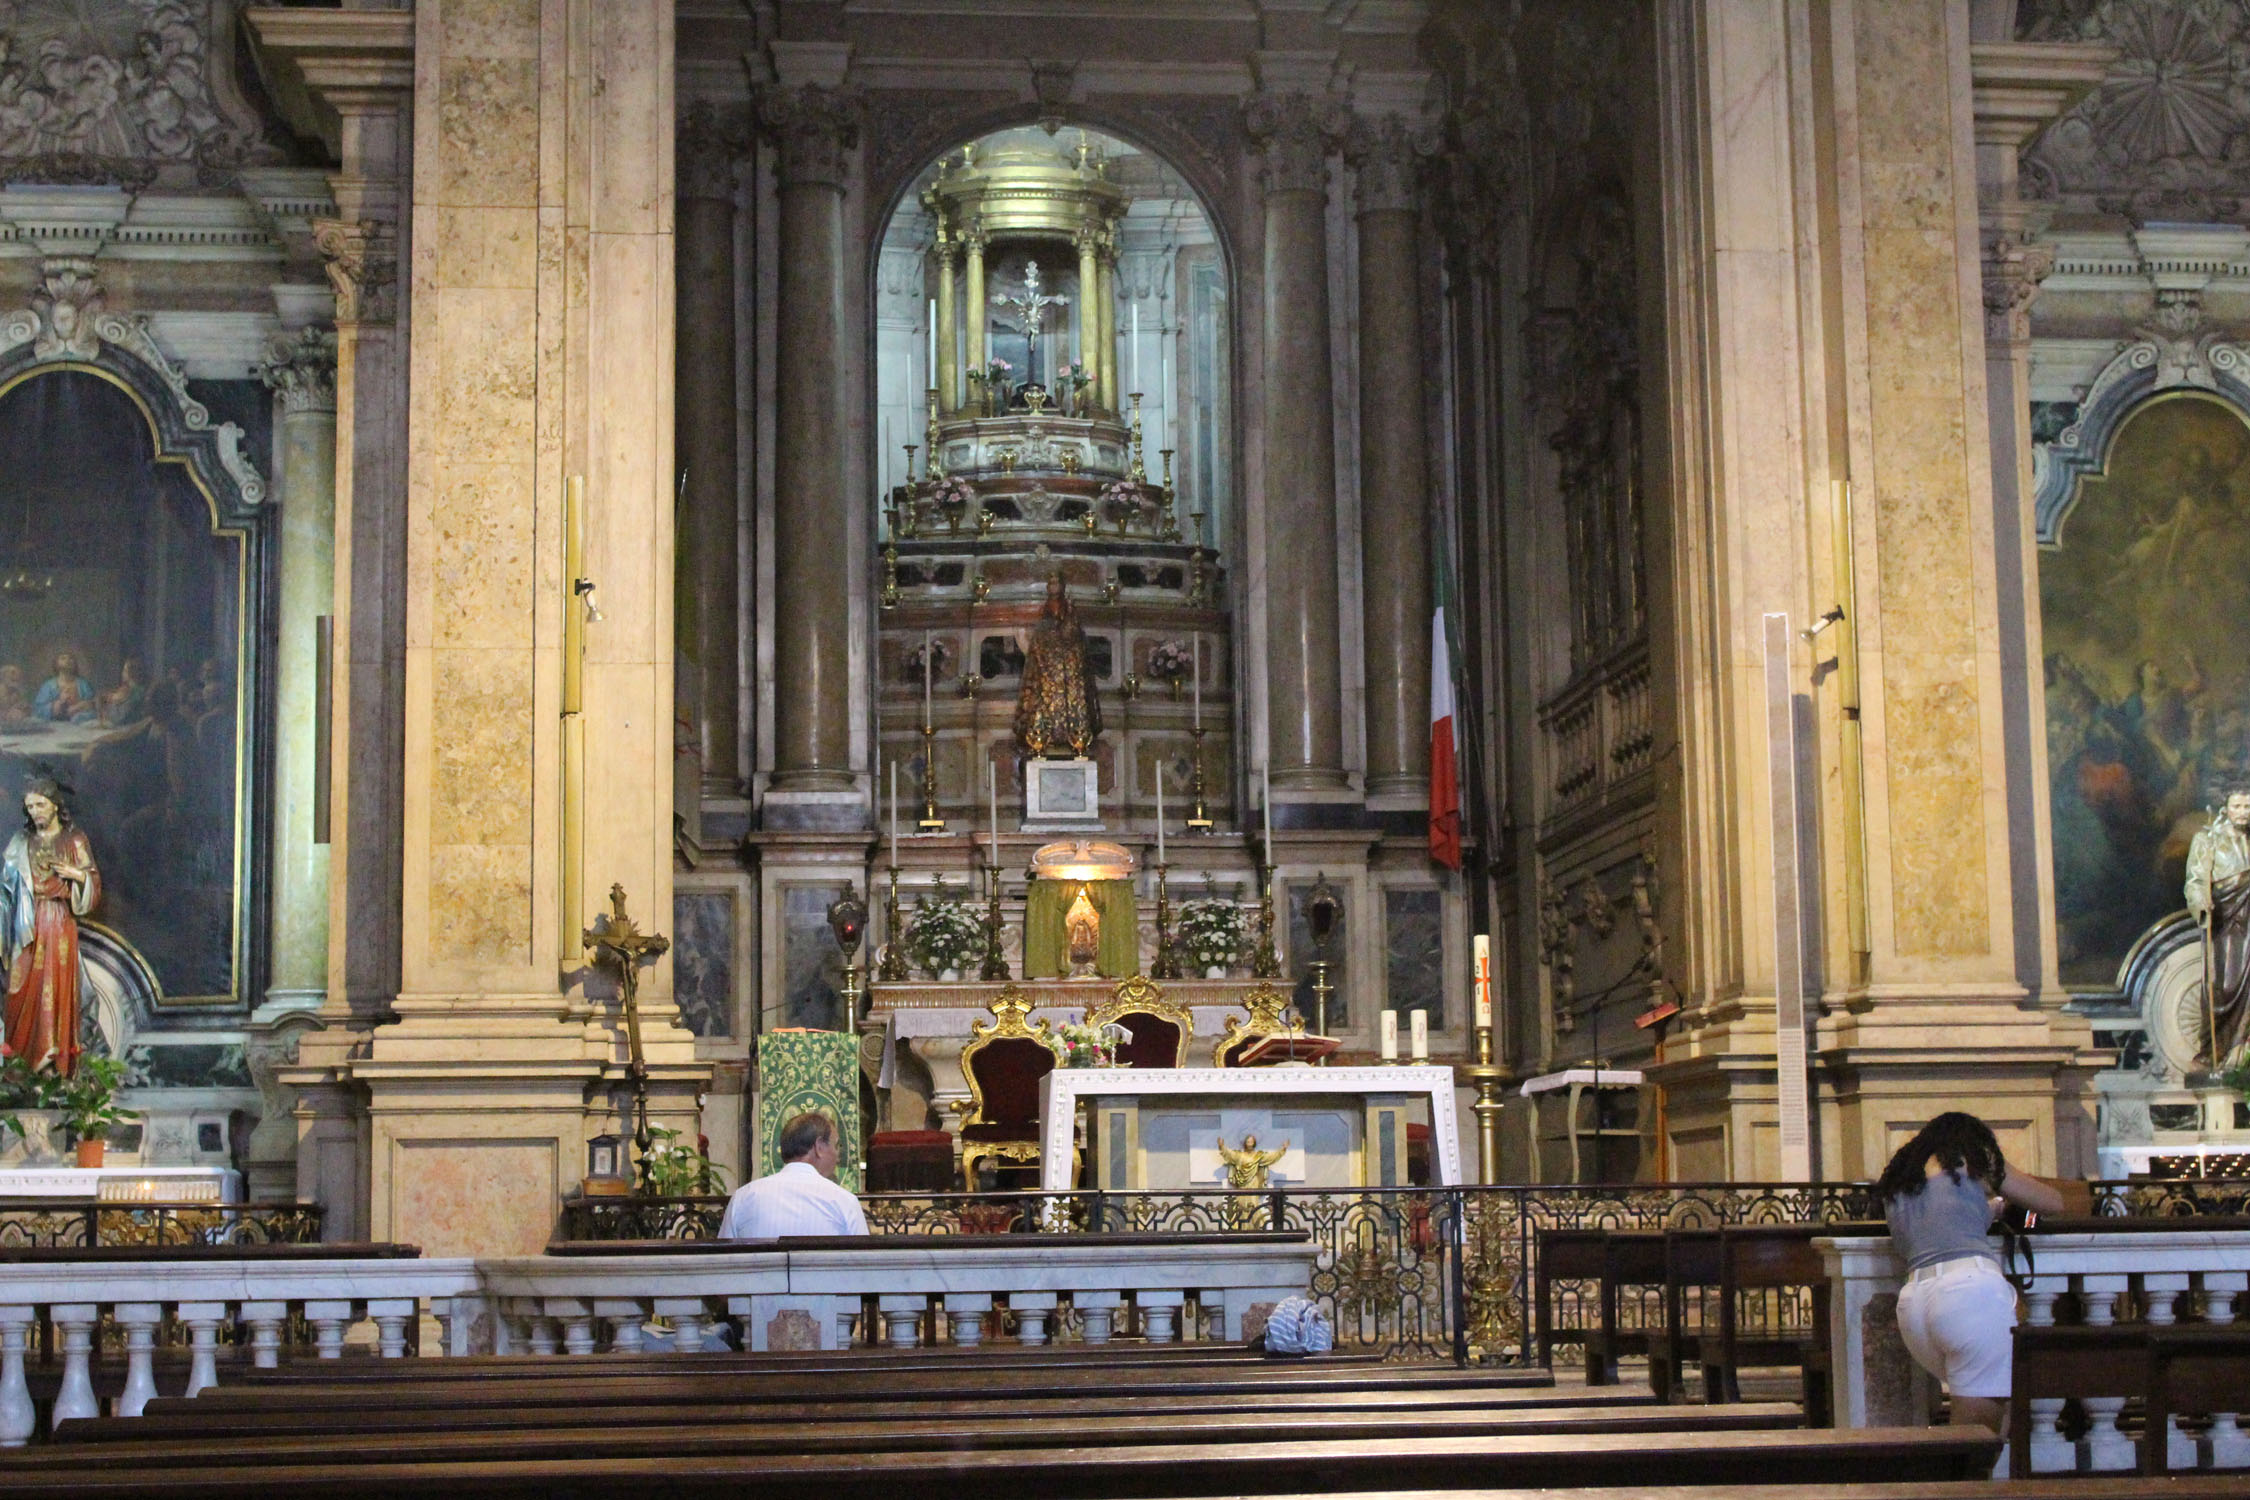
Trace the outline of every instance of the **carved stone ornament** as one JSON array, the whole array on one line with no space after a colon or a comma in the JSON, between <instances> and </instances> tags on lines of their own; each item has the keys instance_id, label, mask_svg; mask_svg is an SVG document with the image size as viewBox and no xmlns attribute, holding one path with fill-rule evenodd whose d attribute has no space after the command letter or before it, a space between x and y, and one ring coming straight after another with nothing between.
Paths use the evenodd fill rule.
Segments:
<instances>
[{"instance_id":1,"label":"carved stone ornament","mask_svg":"<svg viewBox=\"0 0 2250 1500\"><path fill-rule=\"evenodd\" d=\"M31 296L31 307L39 322L33 342L35 357L41 360L68 359L90 360L98 354L101 340L94 321L104 311L105 295L99 283L94 259L83 257L53 257L43 263L40 287Z\"/></svg>"},{"instance_id":2,"label":"carved stone ornament","mask_svg":"<svg viewBox=\"0 0 2250 1500\"><path fill-rule=\"evenodd\" d=\"M1416 211L1423 163L1435 155L1440 141L1435 129L1391 115L1378 120L1361 119L1354 123L1345 142L1345 154L1356 175L1356 207L1359 214Z\"/></svg>"},{"instance_id":3,"label":"carved stone ornament","mask_svg":"<svg viewBox=\"0 0 2250 1500\"><path fill-rule=\"evenodd\" d=\"M856 94L817 85L762 88L757 101L759 124L779 149L781 182L785 185L816 184L843 186L849 171L849 154L858 144L862 107Z\"/></svg>"},{"instance_id":4,"label":"carved stone ornament","mask_svg":"<svg viewBox=\"0 0 2250 1500\"><path fill-rule=\"evenodd\" d=\"M337 323L391 323L397 317L397 243L394 227L380 220L315 219L314 242L324 258L326 273L337 298Z\"/></svg>"},{"instance_id":5,"label":"carved stone ornament","mask_svg":"<svg viewBox=\"0 0 2250 1500\"><path fill-rule=\"evenodd\" d=\"M167 167L180 167L190 181L213 183L240 166L280 159L255 114L243 103L213 56L230 56L236 0L113 0L105 5L76 0L7 0L0 4L0 170L9 180L115 183L134 188L145 186Z\"/></svg>"},{"instance_id":6,"label":"carved stone ornament","mask_svg":"<svg viewBox=\"0 0 2250 1500\"><path fill-rule=\"evenodd\" d=\"M295 334L276 335L269 343L267 356L257 369L261 380L281 396L284 412L335 411L337 398L337 336L332 330L308 327Z\"/></svg>"},{"instance_id":7,"label":"carved stone ornament","mask_svg":"<svg viewBox=\"0 0 2250 1500\"><path fill-rule=\"evenodd\" d=\"M2055 262L2054 250L2002 236L1989 239L1984 247L1982 261L1982 286L1987 339L2020 343L2029 338L2029 309L2042 283L2051 272Z\"/></svg>"},{"instance_id":8,"label":"carved stone ornament","mask_svg":"<svg viewBox=\"0 0 2250 1500\"><path fill-rule=\"evenodd\" d=\"M1339 99L1291 93L1253 95L1244 106L1244 125L1264 157L1262 178L1267 193L1325 192L1327 156L1350 128L1349 107Z\"/></svg>"},{"instance_id":9,"label":"carved stone ornament","mask_svg":"<svg viewBox=\"0 0 2250 1500\"><path fill-rule=\"evenodd\" d=\"M680 122L676 143L677 190L680 198L730 200L734 197L737 174L749 150L751 135L748 118L738 111L721 109L710 100L696 100Z\"/></svg>"}]
</instances>

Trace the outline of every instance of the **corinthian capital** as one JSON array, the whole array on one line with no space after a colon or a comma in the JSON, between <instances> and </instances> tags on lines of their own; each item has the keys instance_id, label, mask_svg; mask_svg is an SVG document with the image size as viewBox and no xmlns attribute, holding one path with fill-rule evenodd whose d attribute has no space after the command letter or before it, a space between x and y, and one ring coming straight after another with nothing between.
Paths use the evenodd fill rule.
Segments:
<instances>
[{"instance_id":1,"label":"corinthian capital","mask_svg":"<svg viewBox=\"0 0 2250 1500\"><path fill-rule=\"evenodd\" d=\"M315 219L314 240L326 263L326 271L337 298L338 323L389 323L397 319L397 244L395 228L383 220L371 219Z\"/></svg>"},{"instance_id":2,"label":"corinthian capital","mask_svg":"<svg viewBox=\"0 0 2250 1500\"><path fill-rule=\"evenodd\" d=\"M1346 158L1356 172L1358 213L1412 212L1418 204L1422 162L1436 154L1439 139L1433 129L1391 114L1380 119L1356 119L1344 143Z\"/></svg>"},{"instance_id":3,"label":"corinthian capital","mask_svg":"<svg viewBox=\"0 0 2250 1500\"><path fill-rule=\"evenodd\" d=\"M262 381L281 396L285 413L336 410L338 341L333 330L308 327L293 335L276 335L269 343L266 357L257 368Z\"/></svg>"},{"instance_id":4,"label":"corinthian capital","mask_svg":"<svg viewBox=\"0 0 2250 1500\"><path fill-rule=\"evenodd\" d=\"M677 192L681 198L732 200L737 169L750 143L747 121L732 111L723 111L709 100L697 100L681 119L676 139Z\"/></svg>"},{"instance_id":5,"label":"corinthian capital","mask_svg":"<svg viewBox=\"0 0 2250 1500\"><path fill-rule=\"evenodd\" d=\"M1349 108L1340 100L1297 93L1253 95L1244 106L1244 125L1264 156L1263 181L1267 193L1322 192L1326 186L1326 158L1349 125Z\"/></svg>"},{"instance_id":6,"label":"corinthian capital","mask_svg":"<svg viewBox=\"0 0 2250 1500\"><path fill-rule=\"evenodd\" d=\"M2029 339L2029 308L2046 276L2052 271L2055 258L2051 248L2027 244L2008 236L1988 236L1983 248L1982 267L1986 333L1988 340L2021 342Z\"/></svg>"},{"instance_id":7,"label":"corinthian capital","mask_svg":"<svg viewBox=\"0 0 2250 1500\"><path fill-rule=\"evenodd\" d=\"M847 153L857 145L861 105L856 95L840 89L810 84L792 87L774 87L762 90L758 98L759 124L778 147L783 185L820 184L843 186L848 172Z\"/></svg>"}]
</instances>

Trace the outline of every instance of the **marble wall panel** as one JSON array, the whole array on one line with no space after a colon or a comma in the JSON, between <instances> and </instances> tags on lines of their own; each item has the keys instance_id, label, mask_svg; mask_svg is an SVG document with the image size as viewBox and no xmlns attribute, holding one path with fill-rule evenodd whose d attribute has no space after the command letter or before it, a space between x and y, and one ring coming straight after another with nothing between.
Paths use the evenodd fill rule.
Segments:
<instances>
[{"instance_id":1,"label":"marble wall panel","mask_svg":"<svg viewBox=\"0 0 2250 1500\"><path fill-rule=\"evenodd\" d=\"M1434 1034L1445 1026L1445 1005L1442 892L1434 888L1392 888L1384 891L1386 980L1386 1008L1403 1013L1418 1009L1428 1012L1428 1025ZM1409 1023L1401 1016L1401 1049L1404 1053Z\"/></svg>"},{"instance_id":2,"label":"marble wall panel","mask_svg":"<svg viewBox=\"0 0 2250 1500\"><path fill-rule=\"evenodd\" d=\"M530 843L433 844L429 856L427 929L432 957L440 961L492 964L521 964L530 962L532 888Z\"/></svg>"},{"instance_id":3,"label":"marble wall panel","mask_svg":"<svg viewBox=\"0 0 2250 1500\"><path fill-rule=\"evenodd\" d=\"M735 897L730 892L675 890L672 957L674 995L684 1025L699 1037L726 1037L733 1033L733 998Z\"/></svg>"},{"instance_id":4,"label":"marble wall panel","mask_svg":"<svg viewBox=\"0 0 2250 1500\"><path fill-rule=\"evenodd\" d=\"M529 843L532 837L531 791L532 743L532 659L529 650L439 650L431 653L430 677L437 706L431 773L432 844Z\"/></svg>"},{"instance_id":5,"label":"marble wall panel","mask_svg":"<svg viewBox=\"0 0 2250 1500\"><path fill-rule=\"evenodd\" d=\"M393 1140L389 1166L392 1232L408 1232L427 1255L536 1255L544 1248L553 1227L558 1165L554 1139Z\"/></svg>"},{"instance_id":6,"label":"marble wall panel","mask_svg":"<svg viewBox=\"0 0 2250 1500\"><path fill-rule=\"evenodd\" d=\"M537 205L539 128L537 57L502 57L462 54L443 57L438 82L438 166L429 197L437 203L530 206Z\"/></svg>"},{"instance_id":7,"label":"marble wall panel","mask_svg":"<svg viewBox=\"0 0 2250 1500\"><path fill-rule=\"evenodd\" d=\"M458 464L419 486L428 497L424 546L428 576L442 605L431 613L433 647L530 647L532 640L533 516L524 494L530 477L521 464ZM440 714L436 726L439 736L447 736L449 714Z\"/></svg>"},{"instance_id":8,"label":"marble wall panel","mask_svg":"<svg viewBox=\"0 0 2250 1500\"><path fill-rule=\"evenodd\" d=\"M1318 1021L1311 966L1319 956L1312 937L1308 904L1318 881L1290 881L1281 884L1281 896L1286 905L1283 961L1293 984L1293 999L1309 1031ZM1348 919L1351 889L1338 879L1329 882L1340 906L1327 950L1329 982L1333 989L1327 1000L1326 1024L1330 1035L1342 1034L1351 1024L1349 955L1351 948Z\"/></svg>"},{"instance_id":9,"label":"marble wall panel","mask_svg":"<svg viewBox=\"0 0 2250 1500\"><path fill-rule=\"evenodd\" d=\"M840 987L841 951L826 920L827 907L836 899L836 885L786 887L782 902L784 989L780 1025L838 1030L842 1024Z\"/></svg>"}]
</instances>

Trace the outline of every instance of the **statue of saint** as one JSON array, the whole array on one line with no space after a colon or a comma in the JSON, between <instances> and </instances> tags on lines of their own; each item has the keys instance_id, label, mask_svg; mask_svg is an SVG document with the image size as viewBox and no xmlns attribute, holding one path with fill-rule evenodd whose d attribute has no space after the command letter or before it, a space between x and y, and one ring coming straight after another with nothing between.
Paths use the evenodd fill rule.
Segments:
<instances>
[{"instance_id":1,"label":"statue of saint","mask_svg":"<svg viewBox=\"0 0 2250 1500\"><path fill-rule=\"evenodd\" d=\"M1014 724L1017 739L1031 757L1085 757L1101 730L1099 707L1090 672L1086 636L1077 621L1059 573L1050 577L1047 597L1038 623L1023 640L1024 660L1021 691Z\"/></svg>"},{"instance_id":2,"label":"statue of saint","mask_svg":"<svg viewBox=\"0 0 2250 1500\"><path fill-rule=\"evenodd\" d=\"M2244 1041L2246 1021L2250 1021L2250 787L2229 788L2223 810L2193 837L2186 864L2185 900L2202 931L2211 1067L2221 1069Z\"/></svg>"},{"instance_id":3,"label":"statue of saint","mask_svg":"<svg viewBox=\"0 0 2250 1500\"><path fill-rule=\"evenodd\" d=\"M0 864L0 961L7 973L4 1012L5 1042L10 1052L66 1078L73 1072L78 1054L80 978L78 918L89 914L101 900L101 879L86 835L74 825L59 786L43 776L30 782L23 795L24 825L10 840Z\"/></svg>"},{"instance_id":4,"label":"statue of saint","mask_svg":"<svg viewBox=\"0 0 2250 1500\"><path fill-rule=\"evenodd\" d=\"M1097 978L1099 951L1099 913L1090 900L1088 887L1083 882L1065 915L1066 953L1070 963L1068 978Z\"/></svg>"}]
</instances>

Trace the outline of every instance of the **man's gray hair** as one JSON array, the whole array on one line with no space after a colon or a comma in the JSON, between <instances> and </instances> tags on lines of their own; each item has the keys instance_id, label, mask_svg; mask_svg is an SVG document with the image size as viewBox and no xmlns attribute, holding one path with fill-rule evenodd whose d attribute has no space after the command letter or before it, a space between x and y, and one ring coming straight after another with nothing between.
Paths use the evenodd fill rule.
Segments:
<instances>
[{"instance_id":1,"label":"man's gray hair","mask_svg":"<svg viewBox=\"0 0 2250 1500\"><path fill-rule=\"evenodd\" d=\"M783 1125L778 1140L779 1157L785 1163L804 1159L821 1141L835 1141L836 1127L827 1115L817 1112L806 1112L793 1117Z\"/></svg>"}]
</instances>

